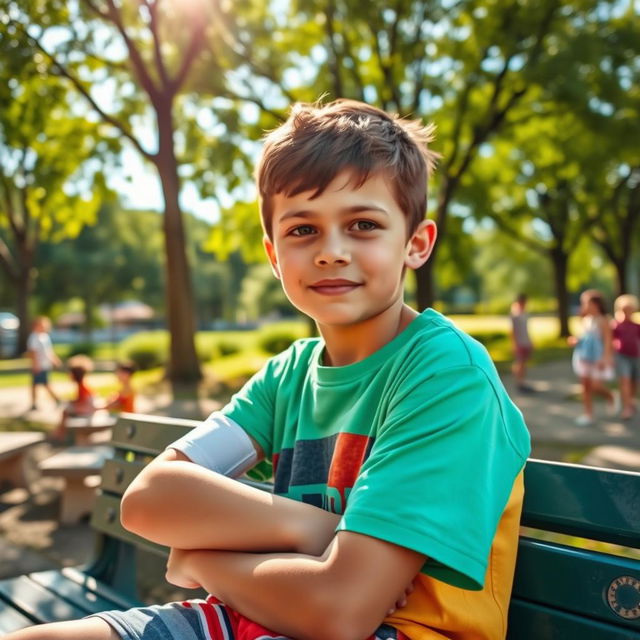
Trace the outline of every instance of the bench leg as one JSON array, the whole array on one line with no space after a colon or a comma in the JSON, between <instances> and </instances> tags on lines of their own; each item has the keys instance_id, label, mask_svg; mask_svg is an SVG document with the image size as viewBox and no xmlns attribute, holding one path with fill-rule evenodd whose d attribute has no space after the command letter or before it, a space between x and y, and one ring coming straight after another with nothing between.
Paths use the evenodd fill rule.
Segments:
<instances>
[{"instance_id":1,"label":"bench leg","mask_svg":"<svg viewBox=\"0 0 640 640\"><path fill-rule=\"evenodd\" d=\"M8 481L13 487L23 487L28 488L28 481L25 469L26 461L25 456L25 452L20 452L8 458L6 458L0 462L0 483L3 481Z\"/></svg>"},{"instance_id":2,"label":"bench leg","mask_svg":"<svg viewBox=\"0 0 640 640\"><path fill-rule=\"evenodd\" d=\"M60 516L60 523L68 525L75 524L84 516L90 513L93 507L96 495L96 487L99 482L99 477L94 476L83 478L66 478L64 488L61 495Z\"/></svg>"}]
</instances>

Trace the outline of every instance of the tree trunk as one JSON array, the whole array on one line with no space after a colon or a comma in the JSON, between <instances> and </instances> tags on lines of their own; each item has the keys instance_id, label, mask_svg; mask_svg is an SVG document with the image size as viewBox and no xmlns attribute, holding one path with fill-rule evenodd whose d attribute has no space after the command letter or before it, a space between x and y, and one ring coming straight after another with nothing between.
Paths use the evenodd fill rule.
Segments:
<instances>
[{"instance_id":1,"label":"tree trunk","mask_svg":"<svg viewBox=\"0 0 640 640\"><path fill-rule=\"evenodd\" d=\"M167 374L172 383L192 383L202 378L195 348L194 336L196 325L192 285L185 247L185 236L181 209L179 203L179 182L173 137L172 105L169 99L156 106L158 119L159 145L156 163L162 186L165 205L163 221L166 261L166 311L170 336L170 360Z\"/></svg>"},{"instance_id":2,"label":"tree trunk","mask_svg":"<svg viewBox=\"0 0 640 640\"><path fill-rule=\"evenodd\" d=\"M617 291L617 295L622 295L628 291L627 278L627 260L622 258L621 259L612 261L616 272Z\"/></svg>"},{"instance_id":3,"label":"tree trunk","mask_svg":"<svg viewBox=\"0 0 640 640\"><path fill-rule=\"evenodd\" d=\"M416 281L416 300L419 312L429 307L433 306L436 298L436 292L434 268L435 267L439 245L445 238L446 232L448 209L457 181L445 176L441 189L440 196L438 200L436 220L438 232L436 243L428 260L423 266L415 271Z\"/></svg>"},{"instance_id":4,"label":"tree trunk","mask_svg":"<svg viewBox=\"0 0 640 640\"><path fill-rule=\"evenodd\" d=\"M21 265L19 277L15 280L16 292L16 313L19 319L20 324L18 336L17 353L21 354L25 352L27 348L27 340L31 330L31 318L29 310L29 302L33 287L32 265Z\"/></svg>"},{"instance_id":5,"label":"tree trunk","mask_svg":"<svg viewBox=\"0 0 640 640\"><path fill-rule=\"evenodd\" d=\"M568 257L567 253L560 247L555 246L549 250L549 255L553 265L554 281L557 303L557 312L560 328L559 337L564 338L570 336L569 327L569 299L567 285Z\"/></svg>"}]
</instances>

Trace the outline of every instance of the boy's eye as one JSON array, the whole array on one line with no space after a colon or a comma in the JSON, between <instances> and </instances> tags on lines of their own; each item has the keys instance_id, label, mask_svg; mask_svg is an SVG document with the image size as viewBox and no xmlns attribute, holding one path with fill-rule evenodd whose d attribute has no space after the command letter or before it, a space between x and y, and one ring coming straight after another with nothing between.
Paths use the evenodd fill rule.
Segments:
<instances>
[{"instance_id":1,"label":"boy's eye","mask_svg":"<svg viewBox=\"0 0 640 640\"><path fill-rule=\"evenodd\" d=\"M357 231L369 231L378 228L377 224L369 220L357 220L351 227Z\"/></svg>"},{"instance_id":2,"label":"boy's eye","mask_svg":"<svg viewBox=\"0 0 640 640\"><path fill-rule=\"evenodd\" d=\"M297 237L309 235L314 232L314 228L309 225L300 225L291 230L290 234Z\"/></svg>"}]
</instances>

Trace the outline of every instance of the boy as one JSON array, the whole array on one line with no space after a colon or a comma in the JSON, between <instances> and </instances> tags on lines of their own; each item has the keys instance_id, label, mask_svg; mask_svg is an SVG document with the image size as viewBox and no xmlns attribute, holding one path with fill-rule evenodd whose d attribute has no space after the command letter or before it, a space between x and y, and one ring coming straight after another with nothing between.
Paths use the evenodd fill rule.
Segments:
<instances>
[{"instance_id":1,"label":"boy","mask_svg":"<svg viewBox=\"0 0 640 640\"><path fill-rule=\"evenodd\" d=\"M32 376L31 393L31 410L37 410L36 397L36 388L42 385L57 405L60 401L48 382L49 373L52 368L61 366L61 363L53 348L49 334L51 326L49 319L45 316L39 316L34 320L32 331L29 336L27 342L27 348L30 359Z\"/></svg>"},{"instance_id":2,"label":"boy","mask_svg":"<svg viewBox=\"0 0 640 640\"><path fill-rule=\"evenodd\" d=\"M418 269L428 259L436 237L435 224L425 220L427 176L435 155L426 148L431 131L358 102L338 101L322 107L297 105L286 123L269 135L257 171L266 250L273 269L292 303L315 319L322 338L301 340L271 360L227 405L153 461L129 488L122 504L122 521L128 529L172 548L167 570L168 581L183 587L204 586L210 599L103 615L78 622L47 626L46 633L31 629L9 636L11 640L42 638L127 639L293 638L297 640L432 639L504 639L522 499L522 469L529 451L529 438L520 413L509 400L484 349L431 309L419 315L402 302L405 269ZM264 494L224 476L237 476L263 456L273 460L275 495Z\"/></svg>"},{"instance_id":3,"label":"boy","mask_svg":"<svg viewBox=\"0 0 640 640\"><path fill-rule=\"evenodd\" d=\"M521 292L511 306L510 314L511 324L511 335L514 354L514 362L512 367L512 371L517 383L517 389L522 392L529 392L534 390L526 384L526 370L527 362L531 356L533 347L528 330L528 314L526 310L527 300L527 295Z\"/></svg>"}]
</instances>

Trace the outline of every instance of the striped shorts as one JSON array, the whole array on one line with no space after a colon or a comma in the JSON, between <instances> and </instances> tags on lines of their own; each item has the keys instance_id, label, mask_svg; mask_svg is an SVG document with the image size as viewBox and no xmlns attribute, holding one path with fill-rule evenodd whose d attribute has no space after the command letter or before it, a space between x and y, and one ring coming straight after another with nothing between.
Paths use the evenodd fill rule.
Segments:
<instances>
[{"instance_id":1,"label":"striped shorts","mask_svg":"<svg viewBox=\"0 0 640 640\"><path fill-rule=\"evenodd\" d=\"M123 640L292 640L273 632L241 615L212 596L205 600L192 600L132 609L127 611L108 611L95 614L90 617L98 617L110 624ZM406 635L387 625L383 625L367 640L407 640Z\"/></svg>"}]
</instances>

